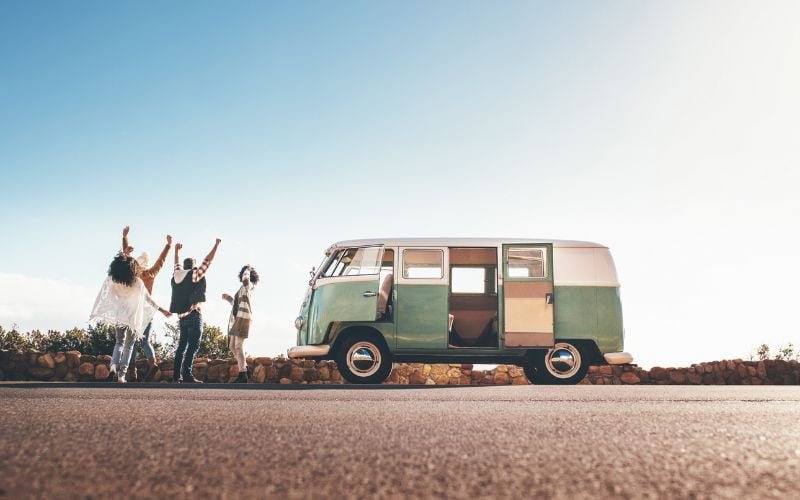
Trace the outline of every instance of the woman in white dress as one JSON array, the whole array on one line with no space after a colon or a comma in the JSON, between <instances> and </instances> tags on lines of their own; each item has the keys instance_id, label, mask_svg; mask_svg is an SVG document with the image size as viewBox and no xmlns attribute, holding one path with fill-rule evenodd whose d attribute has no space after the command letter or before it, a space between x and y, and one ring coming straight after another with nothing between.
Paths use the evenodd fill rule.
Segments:
<instances>
[{"instance_id":1,"label":"woman in white dress","mask_svg":"<svg viewBox=\"0 0 800 500\"><path fill-rule=\"evenodd\" d=\"M101 288L90 316L90 322L100 322L115 326L117 343L121 345L120 367L110 366L111 373L120 373L117 379L118 383L126 383L125 376L134 342L140 338L157 310L168 317L172 314L154 302L139 276L140 268L136 260L130 255L119 253L109 266L108 275Z\"/></svg>"}]
</instances>

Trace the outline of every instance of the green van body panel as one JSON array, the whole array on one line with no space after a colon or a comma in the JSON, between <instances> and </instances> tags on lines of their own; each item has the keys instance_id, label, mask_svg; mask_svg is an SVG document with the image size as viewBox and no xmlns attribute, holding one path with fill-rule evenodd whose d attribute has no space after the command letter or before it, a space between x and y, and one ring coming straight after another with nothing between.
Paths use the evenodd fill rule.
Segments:
<instances>
[{"instance_id":1,"label":"green van body panel","mask_svg":"<svg viewBox=\"0 0 800 500\"><path fill-rule=\"evenodd\" d=\"M618 288L612 287L578 286L556 286L554 290L554 312L555 334L556 341L560 339L587 339L595 341L601 353L614 352L623 350L622 313Z\"/></svg>"},{"instance_id":2,"label":"green van body panel","mask_svg":"<svg viewBox=\"0 0 800 500\"><path fill-rule=\"evenodd\" d=\"M375 321L373 322L348 322L336 323L335 330L330 332L330 337L327 343L334 343L341 332L353 327L362 327L376 330L379 333L383 336L390 351L394 353L395 337L395 323L388 321Z\"/></svg>"},{"instance_id":3,"label":"green van body panel","mask_svg":"<svg viewBox=\"0 0 800 500\"><path fill-rule=\"evenodd\" d=\"M376 291L379 283L377 274L374 281L349 281L325 284L314 291L310 309L308 340L308 344L323 344L328 327L332 322L351 321L375 321L377 306L377 297L363 297L363 291Z\"/></svg>"},{"instance_id":4,"label":"green van body panel","mask_svg":"<svg viewBox=\"0 0 800 500\"><path fill-rule=\"evenodd\" d=\"M396 324L396 349L401 350L406 349L423 350L427 351L437 349L447 350L447 334L449 287L445 285L415 285L401 284L396 286L396 299L394 305L394 316Z\"/></svg>"}]
</instances>

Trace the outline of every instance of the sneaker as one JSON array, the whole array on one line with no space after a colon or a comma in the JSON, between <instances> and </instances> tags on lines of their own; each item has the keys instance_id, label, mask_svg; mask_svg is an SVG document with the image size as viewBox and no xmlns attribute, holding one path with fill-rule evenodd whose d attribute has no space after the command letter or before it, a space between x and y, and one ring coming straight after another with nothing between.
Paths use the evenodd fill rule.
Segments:
<instances>
[{"instance_id":1,"label":"sneaker","mask_svg":"<svg viewBox=\"0 0 800 500\"><path fill-rule=\"evenodd\" d=\"M118 376L117 383L122 384L123 384L127 383L125 377L125 375Z\"/></svg>"},{"instance_id":2,"label":"sneaker","mask_svg":"<svg viewBox=\"0 0 800 500\"><path fill-rule=\"evenodd\" d=\"M192 376L187 376L189 377L184 377L181 379L181 383L188 384L202 384L203 382L197 379Z\"/></svg>"},{"instance_id":3,"label":"sneaker","mask_svg":"<svg viewBox=\"0 0 800 500\"><path fill-rule=\"evenodd\" d=\"M118 378L116 370L111 370L106 380L108 382L117 382L118 380Z\"/></svg>"},{"instance_id":4,"label":"sneaker","mask_svg":"<svg viewBox=\"0 0 800 500\"><path fill-rule=\"evenodd\" d=\"M247 372L239 372L238 376L237 377L234 381L233 383L247 383L248 379Z\"/></svg>"}]
</instances>

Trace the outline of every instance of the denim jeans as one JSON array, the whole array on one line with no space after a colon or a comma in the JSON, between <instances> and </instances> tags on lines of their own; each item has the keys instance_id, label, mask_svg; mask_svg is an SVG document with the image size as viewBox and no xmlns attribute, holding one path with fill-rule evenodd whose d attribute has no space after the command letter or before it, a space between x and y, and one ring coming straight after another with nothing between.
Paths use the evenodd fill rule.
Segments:
<instances>
[{"instance_id":1,"label":"denim jeans","mask_svg":"<svg viewBox=\"0 0 800 500\"><path fill-rule=\"evenodd\" d=\"M173 377L192 378L192 365L196 354L198 350L202 334L202 315L198 312L194 310L191 314L179 320L179 331L180 333L178 346L175 353Z\"/></svg>"},{"instance_id":2,"label":"denim jeans","mask_svg":"<svg viewBox=\"0 0 800 500\"><path fill-rule=\"evenodd\" d=\"M145 329L141 340L144 353L146 358L149 360L154 358L154 352L151 344L149 338L152 322L150 322ZM136 350L134 345L131 354L129 365L134 365L136 358Z\"/></svg>"},{"instance_id":3,"label":"denim jeans","mask_svg":"<svg viewBox=\"0 0 800 500\"><path fill-rule=\"evenodd\" d=\"M114 355L116 357L116 361L122 360L118 372L121 376L125 374L128 367L128 363L135 340L134 332L128 326L116 326L116 340L117 342L114 349L114 354L111 361L112 367L115 363Z\"/></svg>"}]
</instances>

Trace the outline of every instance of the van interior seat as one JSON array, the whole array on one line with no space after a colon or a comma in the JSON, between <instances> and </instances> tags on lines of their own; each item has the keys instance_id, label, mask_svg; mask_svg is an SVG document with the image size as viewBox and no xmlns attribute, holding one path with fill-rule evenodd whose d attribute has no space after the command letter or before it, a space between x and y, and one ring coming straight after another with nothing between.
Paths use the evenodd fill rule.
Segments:
<instances>
[{"instance_id":1,"label":"van interior seat","mask_svg":"<svg viewBox=\"0 0 800 500\"><path fill-rule=\"evenodd\" d=\"M393 273L388 273L384 278L379 290L377 308L377 318L387 317L387 311L391 311L390 303L391 299L393 283Z\"/></svg>"}]
</instances>

